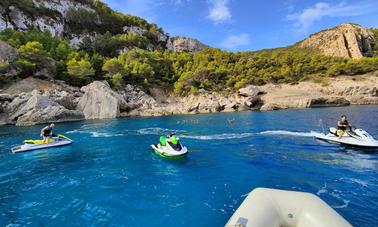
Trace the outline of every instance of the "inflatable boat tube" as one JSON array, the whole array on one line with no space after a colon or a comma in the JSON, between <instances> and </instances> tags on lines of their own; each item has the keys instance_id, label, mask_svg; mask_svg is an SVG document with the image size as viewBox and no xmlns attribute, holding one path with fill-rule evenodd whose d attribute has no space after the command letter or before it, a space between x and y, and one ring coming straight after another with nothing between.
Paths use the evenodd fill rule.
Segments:
<instances>
[{"instance_id":1,"label":"inflatable boat tube","mask_svg":"<svg viewBox=\"0 0 378 227\"><path fill-rule=\"evenodd\" d=\"M317 196L310 193L261 188L256 188L246 198L227 223L226 226L251 227L330 227L350 227L351 225L333 209Z\"/></svg>"}]
</instances>

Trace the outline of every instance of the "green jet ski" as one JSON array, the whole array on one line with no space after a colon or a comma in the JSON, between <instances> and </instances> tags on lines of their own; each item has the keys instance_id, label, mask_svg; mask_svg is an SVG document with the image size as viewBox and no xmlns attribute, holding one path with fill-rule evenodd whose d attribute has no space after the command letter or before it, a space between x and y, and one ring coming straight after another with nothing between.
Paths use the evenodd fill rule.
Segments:
<instances>
[{"instance_id":1,"label":"green jet ski","mask_svg":"<svg viewBox=\"0 0 378 227\"><path fill-rule=\"evenodd\" d=\"M24 144L19 146L14 147L11 149L13 153L17 153L31 151L39 149L49 148L63 146L73 143L73 140L72 140L68 138L63 135L59 135L49 138L49 139L48 143L43 144L43 140L24 140Z\"/></svg>"},{"instance_id":2,"label":"green jet ski","mask_svg":"<svg viewBox=\"0 0 378 227\"><path fill-rule=\"evenodd\" d=\"M167 137L163 136L160 137L160 143L155 145L151 145L155 153L162 157L171 158L176 158L185 156L188 152L187 148L180 143L180 139L176 136L175 135L171 135Z\"/></svg>"}]
</instances>

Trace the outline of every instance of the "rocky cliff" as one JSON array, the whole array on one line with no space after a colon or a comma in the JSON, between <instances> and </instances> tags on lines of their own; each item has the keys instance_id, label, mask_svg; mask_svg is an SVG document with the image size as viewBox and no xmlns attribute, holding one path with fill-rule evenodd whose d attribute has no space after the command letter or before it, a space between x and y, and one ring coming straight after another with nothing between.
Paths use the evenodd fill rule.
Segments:
<instances>
[{"instance_id":1,"label":"rocky cliff","mask_svg":"<svg viewBox=\"0 0 378 227\"><path fill-rule=\"evenodd\" d=\"M13 61L17 57L18 53L17 49L14 48L5 42L4 42L0 40L0 64L1 62L5 63Z\"/></svg>"},{"instance_id":2,"label":"rocky cliff","mask_svg":"<svg viewBox=\"0 0 378 227\"><path fill-rule=\"evenodd\" d=\"M356 24L345 23L333 28L321 31L298 43L294 46L300 48L313 48L318 50L325 55L339 57L344 57L356 59L361 58L364 56L369 56L373 53L374 49L375 41L375 37L373 32L366 28Z\"/></svg>"},{"instance_id":3,"label":"rocky cliff","mask_svg":"<svg viewBox=\"0 0 378 227\"><path fill-rule=\"evenodd\" d=\"M123 90L113 91L106 82L96 81L82 88L69 86L61 81L53 81L49 82L33 78L28 78L9 87L0 94L0 124L30 125L43 123L72 121L88 119L101 119L134 116L159 116L163 115L245 111L258 110L265 111L292 108L304 108L369 104L378 104L378 77L371 75L363 75L352 78L348 77L339 77L335 79L327 86L309 81L299 83L295 85L283 84L269 84L261 86L248 85L237 92L228 94L210 93L194 94L184 97L179 97L168 94L164 97L152 96L131 85L127 85ZM165 96L161 92L158 96Z\"/></svg>"},{"instance_id":4,"label":"rocky cliff","mask_svg":"<svg viewBox=\"0 0 378 227\"><path fill-rule=\"evenodd\" d=\"M94 0L2 0L0 3L0 31L9 28L21 31L25 31L32 28L41 30L42 31L47 30L54 36L56 36L68 38L73 46L80 44L84 37L92 37L109 32L113 35L129 34L144 36L150 42L146 49L151 50L158 48L162 48L171 51L182 51L193 52L201 50L205 47L200 41L184 38L169 38L168 34L154 24L150 24L145 20L135 16L122 14L112 10L105 4L100 1ZM134 48L131 45L128 49Z\"/></svg>"},{"instance_id":5,"label":"rocky cliff","mask_svg":"<svg viewBox=\"0 0 378 227\"><path fill-rule=\"evenodd\" d=\"M179 52L188 52L193 53L208 48L208 46L195 39L183 37L172 37L168 39L167 44L167 49L168 51Z\"/></svg>"}]
</instances>

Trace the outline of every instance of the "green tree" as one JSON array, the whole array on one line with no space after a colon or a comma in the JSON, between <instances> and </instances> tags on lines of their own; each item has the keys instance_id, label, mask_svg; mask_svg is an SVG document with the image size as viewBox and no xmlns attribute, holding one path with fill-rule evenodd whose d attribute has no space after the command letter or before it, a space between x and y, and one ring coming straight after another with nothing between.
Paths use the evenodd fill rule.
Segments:
<instances>
[{"instance_id":1,"label":"green tree","mask_svg":"<svg viewBox=\"0 0 378 227\"><path fill-rule=\"evenodd\" d=\"M67 71L68 75L70 75L72 79L72 83L76 85L81 85L90 82L95 74L95 71L89 61L88 61L84 59L77 60L73 58L67 62Z\"/></svg>"},{"instance_id":2,"label":"green tree","mask_svg":"<svg viewBox=\"0 0 378 227\"><path fill-rule=\"evenodd\" d=\"M44 49L42 44L36 41L30 41L32 42L28 42L24 45L20 46L20 48L18 50L21 57L34 61L40 61L47 57L47 53Z\"/></svg>"}]
</instances>

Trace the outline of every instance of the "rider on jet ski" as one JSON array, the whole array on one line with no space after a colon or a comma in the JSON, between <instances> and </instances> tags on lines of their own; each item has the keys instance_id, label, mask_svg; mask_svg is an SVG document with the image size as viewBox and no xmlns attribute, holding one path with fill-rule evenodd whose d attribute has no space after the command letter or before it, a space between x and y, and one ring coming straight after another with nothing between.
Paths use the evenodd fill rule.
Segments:
<instances>
[{"instance_id":1,"label":"rider on jet ski","mask_svg":"<svg viewBox=\"0 0 378 227\"><path fill-rule=\"evenodd\" d=\"M164 146L166 146L166 143L169 143L172 148L175 149L180 149L181 147L179 142L179 138L177 137L176 136L174 132L171 132L169 135L165 136L161 136L160 139L160 144Z\"/></svg>"},{"instance_id":2,"label":"rider on jet ski","mask_svg":"<svg viewBox=\"0 0 378 227\"><path fill-rule=\"evenodd\" d=\"M49 138L54 135L53 133L53 129L55 125L53 123L51 124L50 125L45 127L41 130L41 134L40 134L43 138L43 144L45 144L49 143Z\"/></svg>"},{"instance_id":3,"label":"rider on jet ski","mask_svg":"<svg viewBox=\"0 0 378 227\"><path fill-rule=\"evenodd\" d=\"M347 130L347 129L351 130L352 128L352 127L348 121L346 115L342 115L340 120L337 123L337 137L338 135L340 140L344 134Z\"/></svg>"},{"instance_id":4,"label":"rider on jet ski","mask_svg":"<svg viewBox=\"0 0 378 227\"><path fill-rule=\"evenodd\" d=\"M165 146L166 144L166 142L175 142L176 139L177 141L177 136L176 138L175 133L171 132L170 134L166 136L162 136L160 137L160 141L161 145Z\"/></svg>"}]
</instances>

